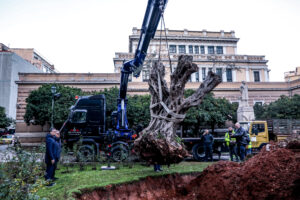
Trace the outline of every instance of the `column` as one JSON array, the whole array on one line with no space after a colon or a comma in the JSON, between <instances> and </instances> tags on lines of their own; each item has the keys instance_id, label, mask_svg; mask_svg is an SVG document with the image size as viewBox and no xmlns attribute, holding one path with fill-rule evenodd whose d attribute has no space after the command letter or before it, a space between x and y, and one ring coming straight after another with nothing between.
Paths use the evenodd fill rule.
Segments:
<instances>
[{"instance_id":1,"label":"column","mask_svg":"<svg viewBox=\"0 0 300 200\"><path fill-rule=\"evenodd\" d=\"M198 69L199 75L199 82L203 82L202 75L202 69L199 65L199 71Z\"/></svg>"},{"instance_id":2,"label":"column","mask_svg":"<svg viewBox=\"0 0 300 200\"><path fill-rule=\"evenodd\" d=\"M250 81L249 74L249 68L247 66L246 71L246 81L249 82Z\"/></svg>"},{"instance_id":3,"label":"column","mask_svg":"<svg viewBox=\"0 0 300 200\"><path fill-rule=\"evenodd\" d=\"M223 82L227 82L226 69L224 66L222 69L222 78Z\"/></svg>"},{"instance_id":4,"label":"column","mask_svg":"<svg viewBox=\"0 0 300 200\"><path fill-rule=\"evenodd\" d=\"M231 81L236 82L236 70L232 69L232 78L233 80Z\"/></svg>"},{"instance_id":5,"label":"column","mask_svg":"<svg viewBox=\"0 0 300 200\"><path fill-rule=\"evenodd\" d=\"M265 82L269 82L269 78L268 71L267 69L264 69L265 81Z\"/></svg>"}]
</instances>

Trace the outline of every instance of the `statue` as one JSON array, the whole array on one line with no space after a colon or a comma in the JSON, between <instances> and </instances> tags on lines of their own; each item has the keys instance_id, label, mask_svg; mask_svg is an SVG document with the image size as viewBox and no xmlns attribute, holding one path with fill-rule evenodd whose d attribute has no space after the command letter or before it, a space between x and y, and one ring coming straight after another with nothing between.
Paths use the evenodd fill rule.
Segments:
<instances>
[{"instance_id":1,"label":"statue","mask_svg":"<svg viewBox=\"0 0 300 200\"><path fill-rule=\"evenodd\" d=\"M248 86L247 86L245 81L242 81L242 86L241 84L240 89L242 96L242 100L248 100Z\"/></svg>"},{"instance_id":2,"label":"statue","mask_svg":"<svg viewBox=\"0 0 300 200\"><path fill-rule=\"evenodd\" d=\"M238 99L240 100L239 105L237 112L237 115L238 121L251 121L255 119L254 114L254 112L253 107L250 107L248 101L249 100L248 93L248 86L247 86L245 81L242 81L242 86L241 84L240 89L241 97Z\"/></svg>"},{"instance_id":3,"label":"statue","mask_svg":"<svg viewBox=\"0 0 300 200\"><path fill-rule=\"evenodd\" d=\"M249 105L248 102L248 86L247 86L245 81L242 81L242 85L240 87L241 96L240 99L239 97L240 101L239 107L243 106L247 106Z\"/></svg>"}]
</instances>

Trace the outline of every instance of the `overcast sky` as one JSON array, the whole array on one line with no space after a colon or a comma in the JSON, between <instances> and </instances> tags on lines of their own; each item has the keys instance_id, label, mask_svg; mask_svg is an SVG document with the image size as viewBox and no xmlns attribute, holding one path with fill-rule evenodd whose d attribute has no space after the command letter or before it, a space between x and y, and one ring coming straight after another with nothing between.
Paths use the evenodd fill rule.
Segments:
<instances>
[{"instance_id":1,"label":"overcast sky","mask_svg":"<svg viewBox=\"0 0 300 200\"><path fill-rule=\"evenodd\" d=\"M113 72L113 58L115 52L128 52L128 37L132 31L132 27L141 27L142 22L148 0L0 0L0 42L15 48L34 48L49 60L61 72ZM169 0L165 13L166 26L170 29L180 29L218 31L222 30L229 31L234 30L239 40L237 54L260 55L265 55L271 70L270 81L283 81L283 72L294 70L296 66L300 66L300 0Z\"/></svg>"}]
</instances>

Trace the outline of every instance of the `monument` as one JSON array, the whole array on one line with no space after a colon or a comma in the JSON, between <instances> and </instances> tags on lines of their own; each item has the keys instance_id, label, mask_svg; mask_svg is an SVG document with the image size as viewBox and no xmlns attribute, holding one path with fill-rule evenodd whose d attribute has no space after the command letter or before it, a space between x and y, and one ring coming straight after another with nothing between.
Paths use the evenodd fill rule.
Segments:
<instances>
[{"instance_id":1,"label":"monument","mask_svg":"<svg viewBox=\"0 0 300 200\"><path fill-rule=\"evenodd\" d=\"M250 121L255 120L254 112L253 107L249 106L248 99L248 86L247 86L245 81L242 81L242 85L240 86L241 98L240 96L239 106L237 112L237 119L239 122L242 121Z\"/></svg>"}]
</instances>

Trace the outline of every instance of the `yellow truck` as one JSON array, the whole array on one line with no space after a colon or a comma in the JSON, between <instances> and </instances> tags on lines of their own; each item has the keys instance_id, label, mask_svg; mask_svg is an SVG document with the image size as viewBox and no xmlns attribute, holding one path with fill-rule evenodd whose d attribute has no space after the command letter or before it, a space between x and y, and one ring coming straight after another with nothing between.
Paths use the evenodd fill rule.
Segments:
<instances>
[{"instance_id":1,"label":"yellow truck","mask_svg":"<svg viewBox=\"0 0 300 200\"><path fill-rule=\"evenodd\" d=\"M263 146L267 144L271 141L280 141L284 140L290 135L291 135L293 130L300 130L300 120L282 119L271 119L273 120L259 121L249 121L239 122L249 133L252 145L252 148L260 150Z\"/></svg>"}]
</instances>

